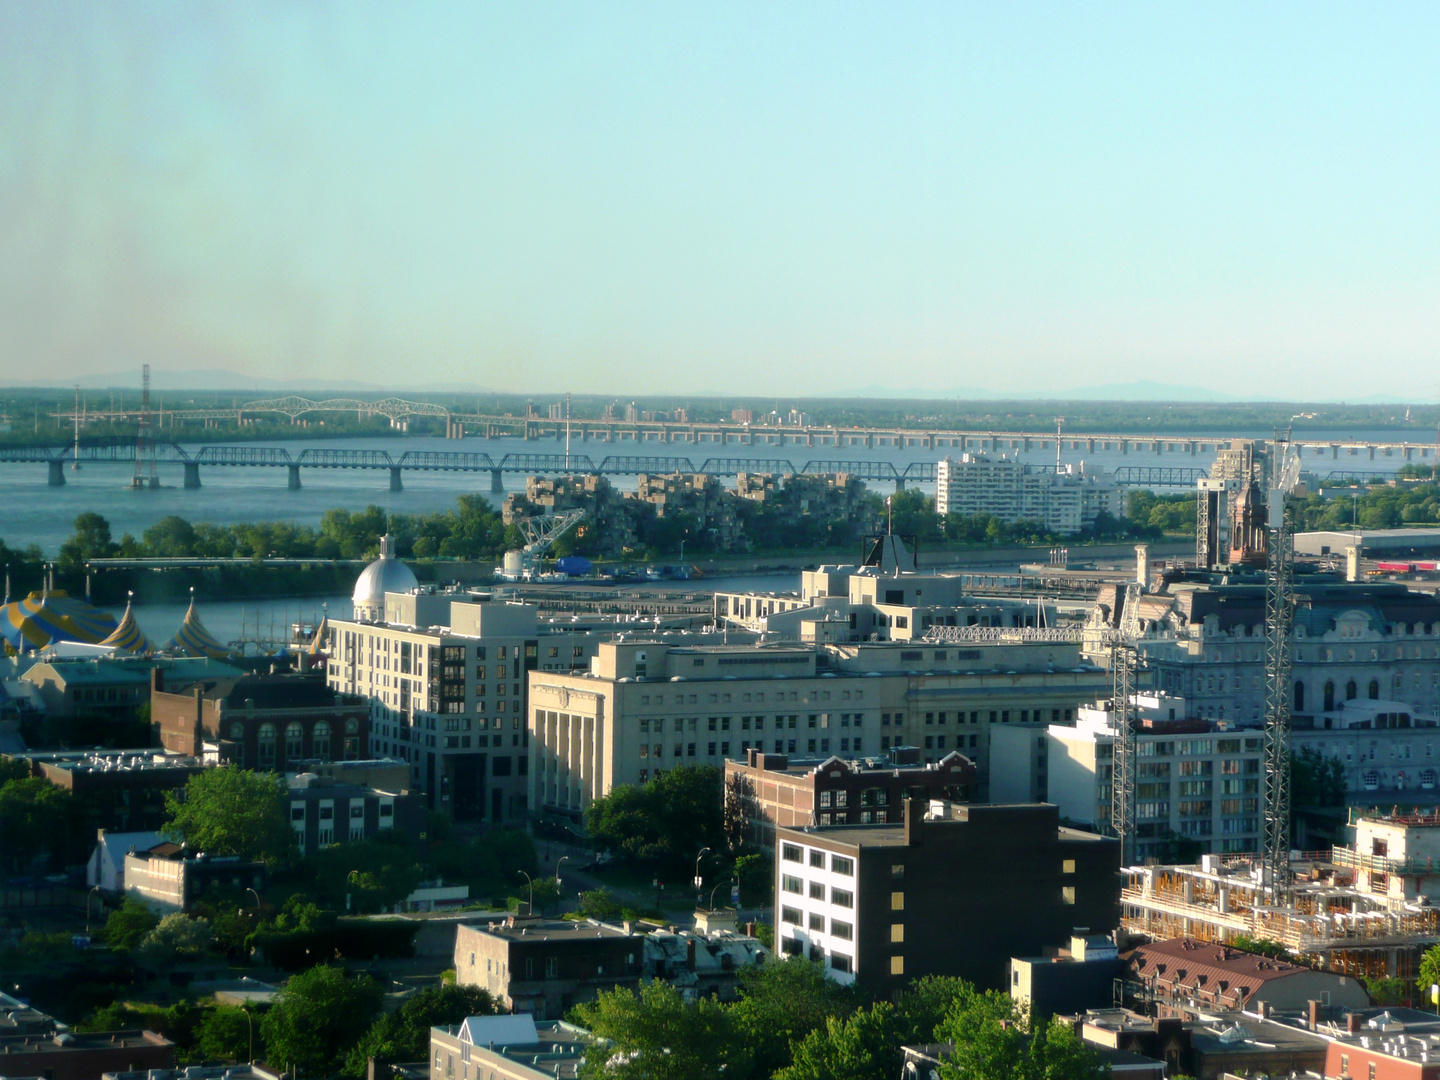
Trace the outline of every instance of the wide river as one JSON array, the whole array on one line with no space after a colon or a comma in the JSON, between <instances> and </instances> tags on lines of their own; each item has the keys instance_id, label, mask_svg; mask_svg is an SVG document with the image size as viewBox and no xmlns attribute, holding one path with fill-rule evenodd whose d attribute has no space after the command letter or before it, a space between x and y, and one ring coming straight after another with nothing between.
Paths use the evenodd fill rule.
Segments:
<instances>
[{"instance_id":1,"label":"wide river","mask_svg":"<svg viewBox=\"0 0 1440 1080\"><path fill-rule=\"evenodd\" d=\"M276 520L315 525L329 508L361 509L374 504L396 513L422 513L448 509L460 493L474 493L497 503L504 496L491 493L489 473L403 472L404 491L391 493L386 470L310 468L302 470L302 489L288 490L285 469L265 467L203 467L201 489L184 490L180 465L160 465L160 489L130 489L131 466L88 464L77 471L67 469L64 487L49 487L46 465L0 464L0 537L13 548L36 544L53 557L81 512L98 511L110 521L116 539L126 532L138 535L160 518L174 514L192 521L233 522ZM941 452L919 448L795 447L574 441L572 451L598 461L607 454L687 457L698 467L707 456L784 458L800 469L808 460L889 461L901 470L911 463L937 460ZM550 439L525 442L516 438L451 440L420 436L387 438L297 439L244 444L282 446L294 457L304 448L385 450L394 458L407 451L484 451L497 461L506 453L555 453L563 447ZM207 625L223 641L240 635L241 625L282 626L297 618L307 622L321 612L322 600L308 599L300 603L209 603L204 612ZM1067 448L1062 460L1102 468L1137 465L1209 466L1215 454L1084 452ZM1403 460L1343 455L1338 461L1326 456L1306 457L1304 465L1322 477L1332 469L1393 473ZM183 614L183 606L160 604L145 607L139 619L147 633L161 641L169 637ZM1397 441L1420 433L1344 432L1339 438ZM724 582L724 588L790 589L799 583L769 579L763 583ZM1034 450L1020 455L1034 464L1054 464L1054 450ZM524 473L504 473L506 491L524 491ZM348 596L330 599L329 611L341 617L350 615ZM1260 432L1233 436L1175 435L1175 439L1265 437ZM634 477L610 477L618 488L634 490Z\"/></svg>"}]
</instances>

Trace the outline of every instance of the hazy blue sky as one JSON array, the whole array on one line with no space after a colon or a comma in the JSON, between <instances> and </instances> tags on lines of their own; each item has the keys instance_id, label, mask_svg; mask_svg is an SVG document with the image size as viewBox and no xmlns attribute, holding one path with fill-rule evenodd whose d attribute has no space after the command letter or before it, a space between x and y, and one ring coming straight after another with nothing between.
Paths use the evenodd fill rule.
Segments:
<instances>
[{"instance_id":1,"label":"hazy blue sky","mask_svg":"<svg viewBox=\"0 0 1440 1080\"><path fill-rule=\"evenodd\" d=\"M645 4L75 3L0 0L0 377L53 376L156 367L535 390L837 392L883 382L944 392L975 386L1018 391L1145 378L1272 396L1354 397L1409 383L1433 401L1440 383L1440 4L1412 4Z\"/></svg>"}]
</instances>

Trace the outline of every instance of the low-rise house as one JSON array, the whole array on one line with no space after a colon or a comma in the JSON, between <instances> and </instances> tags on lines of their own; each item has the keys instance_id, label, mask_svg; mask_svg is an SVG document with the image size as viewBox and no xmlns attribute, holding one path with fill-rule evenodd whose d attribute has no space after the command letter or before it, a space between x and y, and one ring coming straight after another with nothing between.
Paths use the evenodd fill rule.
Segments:
<instances>
[{"instance_id":1,"label":"low-rise house","mask_svg":"<svg viewBox=\"0 0 1440 1080\"><path fill-rule=\"evenodd\" d=\"M238 891L264 888L266 871L262 863L245 861L233 856L213 856L204 852L194 852L184 845L166 841L145 850L126 854L124 861L124 892L164 911L188 910L211 889L228 889Z\"/></svg>"},{"instance_id":2,"label":"low-rise house","mask_svg":"<svg viewBox=\"0 0 1440 1080\"><path fill-rule=\"evenodd\" d=\"M86 884L88 888L98 888L105 892L119 893L124 891L124 864L127 854L149 850L166 841L165 836L157 832L110 832L101 828L97 833L97 844L86 867Z\"/></svg>"},{"instance_id":3,"label":"low-rise house","mask_svg":"<svg viewBox=\"0 0 1440 1080\"><path fill-rule=\"evenodd\" d=\"M433 1080L571 1080L577 1076L593 1038L588 1031L562 1021L537 1022L534 1016L524 1013L511 1015L471 1017L459 1024L431 1029L429 1077Z\"/></svg>"},{"instance_id":4,"label":"low-rise house","mask_svg":"<svg viewBox=\"0 0 1440 1080\"><path fill-rule=\"evenodd\" d=\"M1069 949L1056 949L1053 955L1010 958L1010 997L1026 1009L1029 1015L1038 1017L1082 1013L1089 1009L1113 1005L1115 981L1124 971L1115 942L1110 937L1089 934L1087 930L1077 929L1072 935Z\"/></svg>"},{"instance_id":5,"label":"low-rise house","mask_svg":"<svg viewBox=\"0 0 1440 1080\"><path fill-rule=\"evenodd\" d=\"M1165 1062L1169 1076L1186 1075L1202 1080L1219 1080L1232 1076L1320 1076L1328 1051L1327 1040L1310 1031L1251 1013L1234 1011L1209 1013L1204 1019L1154 1018L1123 1009L1094 1010L1073 1019L1078 1035L1098 1051L1127 1051ZM1341 1074L1325 1070L1323 1076L1338 1078ZM1361 1080L1363 1073L1354 1073L1355 1080Z\"/></svg>"},{"instance_id":6,"label":"low-rise house","mask_svg":"<svg viewBox=\"0 0 1440 1080\"><path fill-rule=\"evenodd\" d=\"M311 853L333 844L370 838L384 830L395 829L418 841L426 830L427 813L422 796L403 790L385 790L332 780L308 772L287 776L287 797L289 818L301 854Z\"/></svg>"}]
</instances>

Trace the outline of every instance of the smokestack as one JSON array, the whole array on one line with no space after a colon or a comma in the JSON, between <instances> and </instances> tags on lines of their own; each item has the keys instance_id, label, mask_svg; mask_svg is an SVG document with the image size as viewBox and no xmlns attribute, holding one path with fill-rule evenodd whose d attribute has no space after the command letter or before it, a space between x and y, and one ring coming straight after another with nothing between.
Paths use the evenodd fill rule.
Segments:
<instances>
[{"instance_id":1,"label":"smokestack","mask_svg":"<svg viewBox=\"0 0 1440 1080\"><path fill-rule=\"evenodd\" d=\"M1360 556L1360 550L1358 546L1348 546L1346 550L1346 582L1355 582L1359 580L1360 574L1359 568Z\"/></svg>"}]
</instances>

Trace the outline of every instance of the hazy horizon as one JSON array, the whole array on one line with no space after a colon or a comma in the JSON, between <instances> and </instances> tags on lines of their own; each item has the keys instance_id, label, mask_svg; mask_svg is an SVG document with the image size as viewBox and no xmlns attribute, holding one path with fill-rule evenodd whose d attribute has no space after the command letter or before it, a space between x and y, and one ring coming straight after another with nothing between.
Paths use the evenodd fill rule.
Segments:
<instances>
[{"instance_id":1,"label":"hazy horizon","mask_svg":"<svg viewBox=\"0 0 1440 1080\"><path fill-rule=\"evenodd\" d=\"M498 392L847 397L883 390L1023 398L1143 381L1245 400L1436 401L1435 346L1440 337L1440 150L1432 136L1440 119L1439 12L1432 6L1167 8L1135 4L912 5L858 9L819 5L292 6L281 4L38 4L0 0L0 380L64 385L137 371L237 371L261 383L472 386Z\"/></svg>"}]
</instances>

